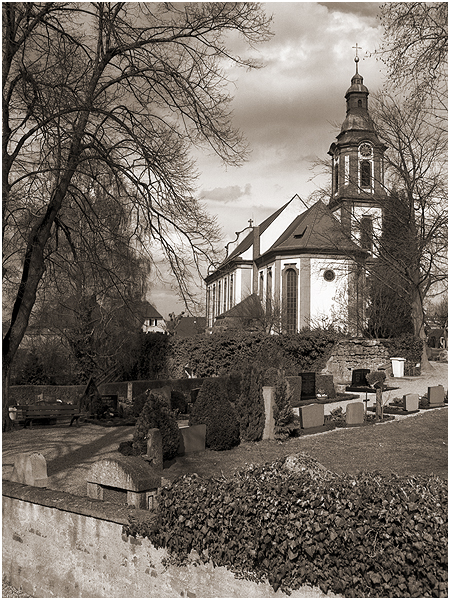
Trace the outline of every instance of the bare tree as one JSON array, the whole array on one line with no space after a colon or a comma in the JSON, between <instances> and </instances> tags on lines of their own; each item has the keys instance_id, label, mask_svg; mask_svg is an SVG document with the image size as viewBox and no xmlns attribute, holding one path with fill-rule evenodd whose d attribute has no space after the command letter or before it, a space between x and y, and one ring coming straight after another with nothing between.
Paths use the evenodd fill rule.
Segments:
<instances>
[{"instance_id":1,"label":"bare tree","mask_svg":"<svg viewBox=\"0 0 450 600\"><path fill-rule=\"evenodd\" d=\"M193 145L208 147L229 164L240 164L247 152L240 135L231 126L230 100L222 67L226 60L249 68L257 65L232 54L225 45L227 33L237 32L251 45L269 38L269 20L256 3L5 3L3 7L3 153L2 206L4 238L10 242L21 238L20 252L10 252L6 267L17 274L12 312L3 342L3 407L7 407L7 381L11 363L24 335L47 264L50 245L57 234L59 219L69 198L78 198L74 175L97 181L100 176L116 179L121 201L126 196L134 227L132 236L139 247L161 248L186 301L193 297L187 284L191 268L200 268L202 259L213 252L218 227L195 199L195 173L188 149ZM27 227L17 232L17 211L27 216ZM84 214L79 226L89 226Z\"/></svg>"},{"instance_id":2,"label":"bare tree","mask_svg":"<svg viewBox=\"0 0 450 600\"><path fill-rule=\"evenodd\" d=\"M434 113L440 110L446 119L448 40L448 2L388 2L381 5L380 12L381 23L384 29L384 40L376 53L388 67L388 83L419 89L427 94L427 104L434 107Z\"/></svg>"}]
</instances>

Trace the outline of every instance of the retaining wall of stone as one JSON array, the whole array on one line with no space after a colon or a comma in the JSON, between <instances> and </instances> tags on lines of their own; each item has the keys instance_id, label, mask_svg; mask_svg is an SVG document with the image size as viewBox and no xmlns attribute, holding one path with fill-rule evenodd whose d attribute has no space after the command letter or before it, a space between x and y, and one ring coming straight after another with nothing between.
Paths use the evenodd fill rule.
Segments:
<instances>
[{"instance_id":1,"label":"retaining wall of stone","mask_svg":"<svg viewBox=\"0 0 450 600\"><path fill-rule=\"evenodd\" d=\"M257 598L288 597L279 591L275 593L269 584L236 579L233 574L225 568L202 563L193 557L184 567L166 563L168 556L164 549L157 549L145 538L126 537L123 530L130 512L139 520L148 512L124 506L3 480L3 524L3 577L7 583L33 597L147 598L176 597L248 597ZM319 589L304 586L290 597L326 597Z\"/></svg>"},{"instance_id":2,"label":"retaining wall of stone","mask_svg":"<svg viewBox=\"0 0 450 600\"><path fill-rule=\"evenodd\" d=\"M352 380L352 371L356 369L364 369L377 370L379 366L390 362L390 356L388 351L379 340L372 340L360 338L352 338L338 341L332 350L332 354L327 362L326 366L322 371L323 374L329 374L333 375L334 384L350 384Z\"/></svg>"}]
</instances>

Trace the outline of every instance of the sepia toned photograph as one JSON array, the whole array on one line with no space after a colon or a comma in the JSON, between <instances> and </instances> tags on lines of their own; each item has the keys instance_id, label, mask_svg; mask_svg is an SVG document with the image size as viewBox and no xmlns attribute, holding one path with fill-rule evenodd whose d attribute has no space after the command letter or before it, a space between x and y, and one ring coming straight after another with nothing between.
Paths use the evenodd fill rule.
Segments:
<instances>
[{"instance_id":1,"label":"sepia toned photograph","mask_svg":"<svg viewBox=\"0 0 450 600\"><path fill-rule=\"evenodd\" d=\"M2 258L2 598L448 598L448 2L2 2Z\"/></svg>"}]
</instances>

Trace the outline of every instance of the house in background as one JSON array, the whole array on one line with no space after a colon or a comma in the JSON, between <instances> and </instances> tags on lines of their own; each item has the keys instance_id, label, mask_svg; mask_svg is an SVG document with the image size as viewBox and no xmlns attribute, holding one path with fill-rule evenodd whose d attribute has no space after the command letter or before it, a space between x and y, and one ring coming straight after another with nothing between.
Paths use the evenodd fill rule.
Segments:
<instances>
[{"instance_id":1,"label":"house in background","mask_svg":"<svg viewBox=\"0 0 450 600\"><path fill-rule=\"evenodd\" d=\"M144 301L137 303L131 308L134 318L137 319L142 325L142 331L145 333L165 332L165 321L161 314L157 311L155 307L147 301Z\"/></svg>"},{"instance_id":2,"label":"house in background","mask_svg":"<svg viewBox=\"0 0 450 600\"><path fill-rule=\"evenodd\" d=\"M250 296L258 295L263 310L267 313L277 306L281 317L282 330L291 333L316 324L337 323L354 335L360 333L365 324L366 279L365 262L374 259L373 236L381 231L383 211L386 195L383 184L385 147L378 138L368 111L368 91L358 70L358 57L355 57L356 72L346 93L347 114L336 141L331 146L329 152L332 158L332 191L328 205L320 201L308 208L297 194L259 225L248 227L239 233L235 241L228 243L226 259L206 277L206 313L207 327L211 329L218 320L226 323L248 308L232 310Z\"/></svg>"}]
</instances>

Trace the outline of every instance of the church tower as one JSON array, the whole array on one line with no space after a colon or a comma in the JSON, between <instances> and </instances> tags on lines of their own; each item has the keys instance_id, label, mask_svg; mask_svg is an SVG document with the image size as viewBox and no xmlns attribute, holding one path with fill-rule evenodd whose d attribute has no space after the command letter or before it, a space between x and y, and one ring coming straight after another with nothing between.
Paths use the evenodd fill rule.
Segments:
<instances>
[{"instance_id":1,"label":"church tower","mask_svg":"<svg viewBox=\"0 0 450 600\"><path fill-rule=\"evenodd\" d=\"M347 108L346 115L336 142L332 143L328 153L332 158L332 190L329 208L340 221L345 231L366 250L373 256L373 234L381 231L382 211L386 198L386 192L384 186L384 153L387 148L378 138L368 110L368 101L369 91L363 83L363 78L358 71L358 45L356 45L356 54L355 59L356 71L351 80L351 85L345 95Z\"/></svg>"}]
</instances>

